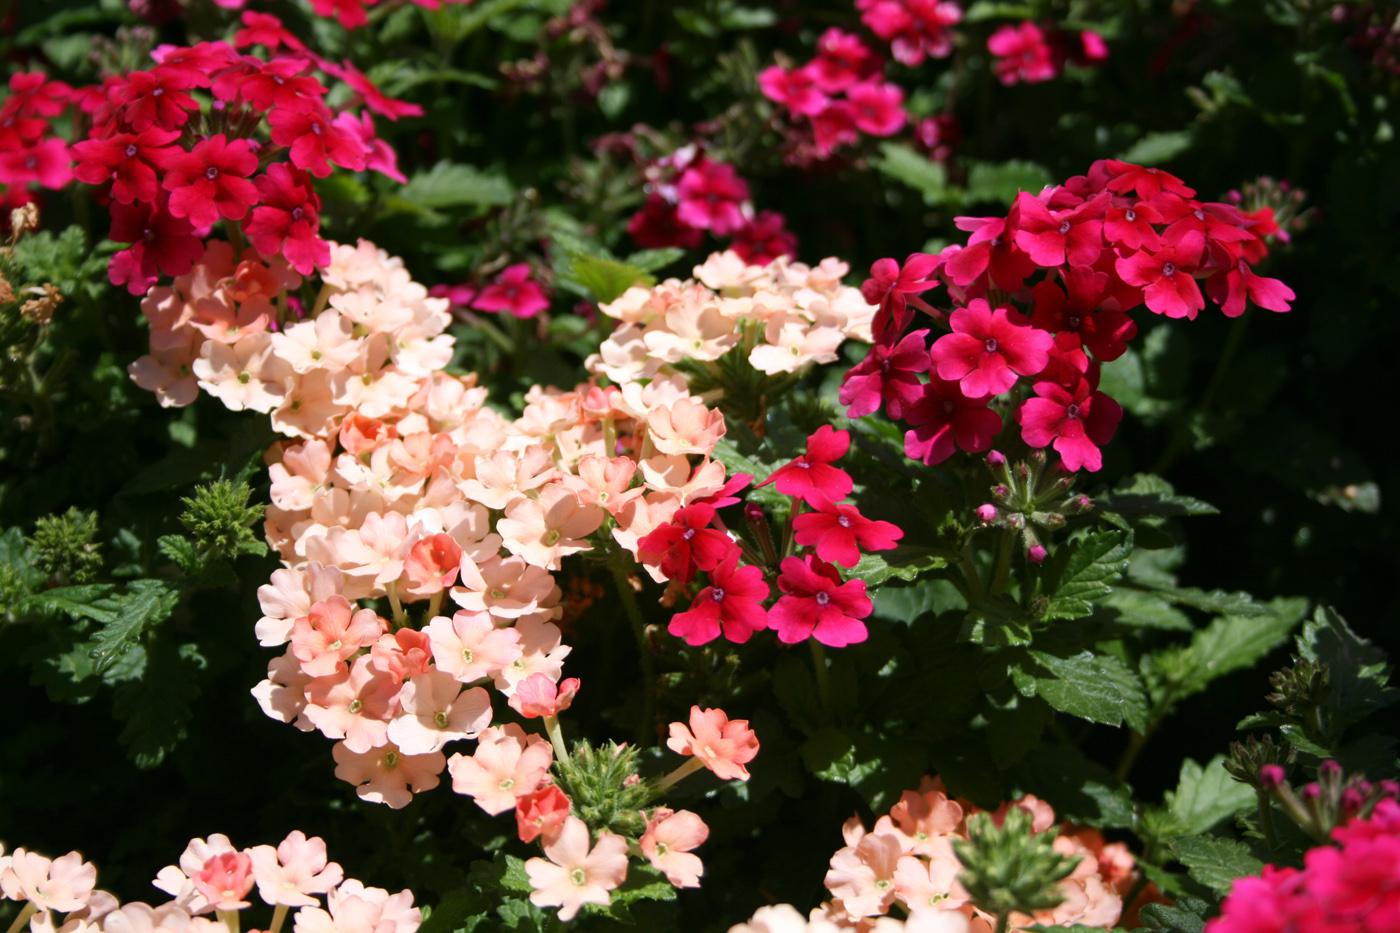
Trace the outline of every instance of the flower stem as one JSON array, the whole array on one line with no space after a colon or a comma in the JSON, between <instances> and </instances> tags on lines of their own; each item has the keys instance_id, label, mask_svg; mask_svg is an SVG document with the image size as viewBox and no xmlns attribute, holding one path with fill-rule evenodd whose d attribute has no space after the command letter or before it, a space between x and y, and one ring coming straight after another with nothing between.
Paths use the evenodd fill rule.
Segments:
<instances>
[{"instance_id":1,"label":"flower stem","mask_svg":"<svg viewBox=\"0 0 1400 933\"><path fill-rule=\"evenodd\" d=\"M6 933L17 933L32 916L37 912L38 908L36 904L32 903L27 903L21 909L19 913L9 927Z\"/></svg>"},{"instance_id":2,"label":"flower stem","mask_svg":"<svg viewBox=\"0 0 1400 933\"><path fill-rule=\"evenodd\" d=\"M1116 777L1120 780L1125 780L1130 773L1147 741L1147 736L1144 732L1133 731L1130 736L1130 740L1119 761L1116 770Z\"/></svg>"},{"instance_id":3,"label":"flower stem","mask_svg":"<svg viewBox=\"0 0 1400 933\"><path fill-rule=\"evenodd\" d=\"M1016 536L1015 532L1008 528L1000 530L999 534L998 547L989 591L993 596L1005 590L1008 581L1013 548Z\"/></svg>"},{"instance_id":4,"label":"flower stem","mask_svg":"<svg viewBox=\"0 0 1400 933\"><path fill-rule=\"evenodd\" d=\"M995 933L1007 933L1009 922L1009 912L1003 912L998 918Z\"/></svg>"},{"instance_id":5,"label":"flower stem","mask_svg":"<svg viewBox=\"0 0 1400 933\"><path fill-rule=\"evenodd\" d=\"M1262 834L1271 852L1277 848L1277 841L1269 795L1260 789L1257 793L1258 814Z\"/></svg>"},{"instance_id":6,"label":"flower stem","mask_svg":"<svg viewBox=\"0 0 1400 933\"><path fill-rule=\"evenodd\" d=\"M216 915L218 919L230 933L239 933L240 929L240 916L238 910L217 910Z\"/></svg>"},{"instance_id":7,"label":"flower stem","mask_svg":"<svg viewBox=\"0 0 1400 933\"><path fill-rule=\"evenodd\" d=\"M444 590L441 590L431 595L425 616L425 621L429 621L438 615L443 601Z\"/></svg>"},{"instance_id":8,"label":"flower stem","mask_svg":"<svg viewBox=\"0 0 1400 933\"><path fill-rule=\"evenodd\" d=\"M407 620L405 611L402 604L397 591L397 581L387 584L386 591L391 606L393 621L395 629L400 628L405 625Z\"/></svg>"},{"instance_id":9,"label":"flower stem","mask_svg":"<svg viewBox=\"0 0 1400 933\"><path fill-rule=\"evenodd\" d=\"M704 762L696 757L692 757L662 778L657 784L655 789L658 794L665 791L690 775L704 768Z\"/></svg>"},{"instance_id":10,"label":"flower stem","mask_svg":"<svg viewBox=\"0 0 1400 933\"><path fill-rule=\"evenodd\" d=\"M562 729L557 716L545 715L544 724L556 757L559 761L568 762L570 758L562 733Z\"/></svg>"},{"instance_id":11,"label":"flower stem","mask_svg":"<svg viewBox=\"0 0 1400 933\"><path fill-rule=\"evenodd\" d=\"M832 710L831 686L826 654L824 647L820 642L809 638L808 642L811 649L814 670L820 701L824 712L830 717Z\"/></svg>"},{"instance_id":12,"label":"flower stem","mask_svg":"<svg viewBox=\"0 0 1400 933\"><path fill-rule=\"evenodd\" d=\"M289 909L288 905L279 903L275 907L273 916L267 933L279 933L284 922Z\"/></svg>"},{"instance_id":13,"label":"flower stem","mask_svg":"<svg viewBox=\"0 0 1400 933\"><path fill-rule=\"evenodd\" d=\"M609 564L617 591L634 636L639 654L643 677L643 714L637 730L638 741L645 742L654 722L654 693L656 686L655 662L647 640L644 620L630 582L622 553L615 552Z\"/></svg>"}]
</instances>

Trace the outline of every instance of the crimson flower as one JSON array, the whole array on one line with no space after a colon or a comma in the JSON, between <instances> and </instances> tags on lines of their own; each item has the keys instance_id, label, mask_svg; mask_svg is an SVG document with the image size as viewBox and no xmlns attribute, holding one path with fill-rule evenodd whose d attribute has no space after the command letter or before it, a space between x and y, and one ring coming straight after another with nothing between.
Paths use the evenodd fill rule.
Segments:
<instances>
[{"instance_id":1,"label":"crimson flower","mask_svg":"<svg viewBox=\"0 0 1400 933\"><path fill-rule=\"evenodd\" d=\"M993 69L1001 83L1008 86L1018 83L1038 83L1052 80L1059 72L1060 62L1043 30L1033 22L1025 21L1016 25L1005 25L995 31L987 40L987 49L996 59Z\"/></svg>"},{"instance_id":2,"label":"crimson flower","mask_svg":"<svg viewBox=\"0 0 1400 933\"><path fill-rule=\"evenodd\" d=\"M307 275L330 262L330 247L318 234L320 202L305 174L282 163L274 163L255 180L261 203L244 223L244 230L255 248L267 259L281 254L300 274Z\"/></svg>"},{"instance_id":3,"label":"crimson flower","mask_svg":"<svg viewBox=\"0 0 1400 933\"><path fill-rule=\"evenodd\" d=\"M1014 242L1015 226L1013 219L1018 212L1013 209L1011 217L978 218L962 216L953 218L955 226L972 234L964 247L951 246L944 250L945 263L944 267L950 280L960 286L969 286L985 273L990 273L991 283L1004 290L1014 291L1019 289L1028 275L1037 267Z\"/></svg>"},{"instance_id":4,"label":"crimson flower","mask_svg":"<svg viewBox=\"0 0 1400 933\"><path fill-rule=\"evenodd\" d=\"M1237 317L1244 312L1246 297L1257 306L1276 312L1288 312L1291 308L1290 302L1296 297L1294 291L1278 279L1256 275L1246 260L1241 258L1225 271L1212 276L1207 282L1207 290L1226 316Z\"/></svg>"},{"instance_id":5,"label":"crimson flower","mask_svg":"<svg viewBox=\"0 0 1400 933\"><path fill-rule=\"evenodd\" d=\"M1153 225L1164 223L1164 217L1149 202L1141 201L1131 205L1110 208L1105 215L1103 230L1104 237L1110 244L1131 250L1147 249L1155 250L1161 241Z\"/></svg>"},{"instance_id":6,"label":"crimson flower","mask_svg":"<svg viewBox=\"0 0 1400 933\"><path fill-rule=\"evenodd\" d=\"M530 318L547 309L550 303L542 287L532 279L528 263L518 263L507 267L499 274L494 283L483 288L473 301L472 307L478 310L490 312L507 312L518 318Z\"/></svg>"},{"instance_id":7,"label":"crimson flower","mask_svg":"<svg viewBox=\"0 0 1400 933\"><path fill-rule=\"evenodd\" d=\"M341 27L348 29L355 29L367 23L366 6L371 5L374 0L311 0L313 11L318 15L325 17L335 16Z\"/></svg>"},{"instance_id":8,"label":"crimson flower","mask_svg":"<svg viewBox=\"0 0 1400 933\"><path fill-rule=\"evenodd\" d=\"M645 564L656 565L667 578L687 584L694 576L697 569L710 571L739 550L733 541L721 530L709 527L715 516L716 509L710 505L697 503L678 509L670 522L655 529L638 540L638 558Z\"/></svg>"},{"instance_id":9,"label":"crimson flower","mask_svg":"<svg viewBox=\"0 0 1400 933\"><path fill-rule=\"evenodd\" d=\"M905 433L905 453L911 458L932 466L948 459L958 449L974 454L988 450L1002 427L1001 417L987 407L989 396L970 398L964 395L958 384L934 376L923 387L922 397L906 412L906 418L913 428Z\"/></svg>"},{"instance_id":10,"label":"crimson flower","mask_svg":"<svg viewBox=\"0 0 1400 933\"><path fill-rule=\"evenodd\" d=\"M845 456L849 449L850 437L848 432L833 429L830 425L823 425L808 438L805 453L775 471L759 487L773 483L781 494L802 498L815 508L821 501L838 501L850 493L854 483L847 473L831 464Z\"/></svg>"},{"instance_id":11,"label":"crimson flower","mask_svg":"<svg viewBox=\"0 0 1400 933\"><path fill-rule=\"evenodd\" d=\"M1144 288L1144 300L1150 311L1172 318L1193 318L1204 306L1204 301L1194 275L1202 253L1202 240L1197 236L1189 236L1174 245L1163 245L1155 252L1141 251L1115 260L1115 270L1126 283Z\"/></svg>"},{"instance_id":12,"label":"crimson flower","mask_svg":"<svg viewBox=\"0 0 1400 933\"><path fill-rule=\"evenodd\" d=\"M1074 266L1092 266L1104 248L1102 239L1104 202L1102 196L1088 200L1069 210L1051 212L1040 199L1022 191L1015 200L1020 219L1014 237L1017 246L1025 252L1033 262L1042 267L1059 267L1068 263Z\"/></svg>"},{"instance_id":13,"label":"crimson flower","mask_svg":"<svg viewBox=\"0 0 1400 933\"><path fill-rule=\"evenodd\" d=\"M749 198L748 186L732 165L704 160L682 172L677 187L679 201L678 216L681 221L695 228L709 230L717 236L727 235L741 228L746 220L741 204Z\"/></svg>"},{"instance_id":14,"label":"crimson flower","mask_svg":"<svg viewBox=\"0 0 1400 933\"><path fill-rule=\"evenodd\" d=\"M865 358L845 374L838 400L847 407L847 417L854 418L873 413L883 406L891 418L902 418L906 412L922 395L922 386L917 374L928 370L931 361L924 341L930 331L922 328L909 334L892 347L878 343L873 345Z\"/></svg>"},{"instance_id":15,"label":"crimson flower","mask_svg":"<svg viewBox=\"0 0 1400 933\"><path fill-rule=\"evenodd\" d=\"M912 316L907 307L908 296L920 294L937 286L939 281L933 277L942 263L942 257L935 254L914 253L909 255L902 266L893 258L881 258L871 265L870 278L861 284L862 295L869 304L877 305L879 309L872 326L878 344L893 343L903 331Z\"/></svg>"},{"instance_id":16,"label":"crimson flower","mask_svg":"<svg viewBox=\"0 0 1400 933\"><path fill-rule=\"evenodd\" d=\"M170 192L169 209L174 216L188 218L193 225L200 228L212 226L222 217L231 220L241 220L258 200L258 188L248 177L258 168L258 157L247 140L228 141L222 133L199 142L189 153L180 153L170 158L163 186Z\"/></svg>"},{"instance_id":17,"label":"crimson flower","mask_svg":"<svg viewBox=\"0 0 1400 933\"><path fill-rule=\"evenodd\" d=\"M171 73L188 88L209 86L211 75L234 62L238 57L237 51L223 41L205 41L186 47L159 47L151 54L165 72Z\"/></svg>"},{"instance_id":18,"label":"crimson flower","mask_svg":"<svg viewBox=\"0 0 1400 933\"><path fill-rule=\"evenodd\" d=\"M0 178L9 186L22 187L32 182L46 188L55 190L65 187L72 178L72 160L68 145L60 138L50 137L35 144L13 151L0 153Z\"/></svg>"},{"instance_id":19,"label":"crimson flower","mask_svg":"<svg viewBox=\"0 0 1400 933\"><path fill-rule=\"evenodd\" d=\"M810 555L805 557L787 557L781 563L778 585L783 594L768 612L768 626L777 631L779 640L790 645L811 638L829 647L843 647L866 640L868 632L862 620L872 613L873 605L866 593L865 583L860 580L841 581L839 573L828 563Z\"/></svg>"},{"instance_id":20,"label":"crimson flower","mask_svg":"<svg viewBox=\"0 0 1400 933\"><path fill-rule=\"evenodd\" d=\"M811 116L821 112L830 103L829 99L817 86L817 73L812 65L794 69L786 69L775 65L761 71L758 76L759 89L767 98L782 105L795 114Z\"/></svg>"},{"instance_id":21,"label":"crimson flower","mask_svg":"<svg viewBox=\"0 0 1400 933\"><path fill-rule=\"evenodd\" d=\"M79 180L90 185L100 185L110 181L112 199L125 205L136 201L151 202L156 200L158 185L156 169L165 167L178 150L170 146L181 135L179 130L167 130L152 126L138 134L118 133L103 139L89 139L75 144L72 150L76 163L73 174Z\"/></svg>"},{"instance_id":22,"label":"crimson flower","mask_svg":"<svg viewBox=\"0 0 1400 933\"><path fill-rule=\"evenodd\" d=\"M1037 284L1033 291L1034 309L1032 313L1032 324L1043 330L1056 333L1071 332L1078 335L1083 346L1089 349L1097 360L1105 362L1115 360L1123 354L1127 344L1136 334L1137 326L1125 312L1102 308L1109 277L1104 273L1085 268L1071 268L1061 273L1065 289L1049 278Z\"/></svg>"},{"instance_id":23,"label":"crimson flower","mask_svg":"<svg viewBox=\"0 0 1400 933\"><path fill-rule=\"evenodd\" d=\"M115 242L132 244L114 255L109 265L109 278L114 285L125 285L132 295L145 294L160 274L175 276L186 274L203 254L203 245L187 220L172 216L162 203L137 203L129 205L113 204L111 210L112 221L109 236Z\"/></svg>"},{"instance_id":24,"label":"crimson flower","mask_svg":"<svg viewBox=\"0 0 1400 933\"><path fill-rule=\"evenodd\" d=\"M414 117L423 115L423 108L417 104L389 97L350 61L346 60L339 65L329 62L323 62L322 67L352 89L360 98L369 110L392 121L396 121L402 117Z\"/></svg>"},{"instance_id":25,"label":"crimson flower","mask_svg":"<svg viewBox=\"0 0 1400 933\"><path fill-rule=\"evenodd\" d=\"M833 27L826 29L817 42L817 56L809 65L818 88L828 93L838 93L845 90L872 72L877 64L874 54L857 35Z\"/></svg>"},{"instance_id":26,"label":"crimson flower","mask_svg":"<svg viewBox=\"0 0 1400 933\"><path fill-rule=\"evenodd\" d=\"M218 99L231 102L239 98L260 113L275 107L288 112L314 110L326 93L326 88L314 77L302 74L310 64L304 59L289 57L279 57L266 62L246 56L238 67L226 69L215 79L212 90Z\"/></svg>"},{"instance_id":27,"label":"crimson flower","mask_svg":"<svg viewBox=\"0 0 1400 933\"><path fill-rule=\"evenodd\" d=\"M1083 377L1072 390L1054 382L1038 381L1034 386L1036 397L1025 400L1017 414L1023 439L1030 447L1041 448L1052 444L1068 471L1084 469L1094 473L1102 467L1102 457L1100 447L1111 440L1123 415L1122 409L1112 398L1097 390L1093 380Z\"/></svg>"},{"instance_id":28,"label":"crimson flower","mask_svg":"<svg viewBox=\"0 0 1400 933\"><path fill-rule=\"evenodd\" d=\"M292 164L321 179L331 174L331 163L355 171L364 170L366 163L366 149L357 134L337 125L329 111L318 103L315 107L307 109L274 107L269 113L268 118L272 140L279 145L290 147L290 157Z\"/></svg>"},{"instance_id":29,"label":"crimson flower","mask_svg":"<svg viewBox=\"0 0 1400 933\"><path fill-rule=\"evenodd\" d=\"M1112 191L1118 193L1133 191L1141 198L1152 199L1163 191L1185 198L1192 198L1197 193L1177 177L1159 168L1140 166L1119 160L1109 159L1102 164L1110 176L1106 186Z\"/></svg>"},{"instance_id":30,"label":"crimson flower","mask_svg":"<svg viewBox=\"0 0 1400 933\"><path fill-rule=\"evenodd\" d=\"M891 52L896 60L906 66L917 66L927 58L946 58L952 51L952 28L961 20L962 12L957 4L948 0L857 0L856 7L862 14L862 20L872 32L891 43Z\"/></svg>"},{"instance_id":31,"label":"crimson flower","mask_svg":"<svg viewBox=\"0 0 1400 933\"><path fill-rule=\"evenodd\" d=\"M786 228L786 218L780 213L769 209L758 213L754 218L733 234L730 246L747 264L765 265L780 257L796 255L797 237Z\"/></svg>"},{"instance_id":32,"label":"crimson flower","mask_svg":"<svg viewBox=\"0 0 1400 933\"><path fill-rule=\"evenodd\" d=\"M841 146L857 142L859 137L852 109L847 101L837 100L811 118L814 144L817 154L824 159Z\"/></svg>"},{"instance_id":33,"label":"crimson flower","mask_svg":"<svg viewBox=\"0 0 1400 933\"><path fill-rule=\"evenodd\" d=\"M964 394L970 398L999 394L1010 388L1019 376L1033 376L1045 367L1053 340L1051 335L1030 325L1018 311L1001 307L992 309L985 299L971 300L967 307L955 310L950 317L952 332L936 340L929 353L939 378L959 381Z\"/></svg>"},{"instance_id":34,"label":"crimson flower","mask_svg":"<svg viewBox=\"0 0 1400 933\"><path fill-rule=\"evenodd\" d=\"M688 249L698 247L705 237L703 231L687 225L679 219L677 206L668 202L659 195L651 195L629 220L627 226L628 233L640 247L650 249L677 247Z\"/></svg>"},{"instance_id":35,"label":"crimson flower","mask_svg":"<svg viewBox=\"0 0 1400 933\"><path fill-rule=\"evenodd\" d=\"M294 51L304 52L306 48L305 44L285 27L282 21L274 15L250 11L245 11L242 15L243 28L238 31L234 39L234 45L239 48L243 48L254 45L261 45L272 51L284 46Z\"/></svg>"},{"instance_id":36,"label":"crimson flower","mask_svg":"<svg viewBox=\"0 0 1400 933\"><path fill-rule=\"evenodd\" d=\"M741 644L746 642L757 632L767 627L768 619L762 603L769 597L769 587L759 567L738 565L739 554L736 547L729 557L710 572L711 584L700 590L688 610L674 615L668 626L668 633L684 639L690 646L699 646L715 640L721 633L729 641Z\"/></svg>"},{"instance_id":37,"label":"crimson flower","mask_svg":"<svg viewBox=\"0 0 1400 933\"><path fill-rule=\"evenodd\" d=\"M873 81L865 81L849 87L847 94L852 119L857 129L869 135L882 137L894 135L904 127L907 121L907 113L904 107L904 94L900 87L892 83Z\"/></svg>"},{"instance_id":38,"label":"crimson flower","mask_svg":"<svg viewBox=\"0 0 1400 933\"><path fill-rule=\"evenodd\" d=\"M825 561L852 568L859 562L861 550L876 551L893 549L903 536L903 531L891 522L869 519L863 516L855 505L825 502L816 511L799 514L793 521L796 542L803 546L814 547L818 557Z\"/></svg>"},{"instance_id":39,"label":"crimson flower","mask_svg":"<svg viewBox=\"0 0 1400 933\"><path fill-rule=\"evenodd\" d=\"M189 111L198 109L198 103L186 90L197 85L197 81L184 70L160 66L149 71L132 72L122 80L115 81L108 89L108 100L118 111L122 119L130 129L139 132L154 125L169 129L182 126L189 120Z\"/></svg>"}]
</instances>

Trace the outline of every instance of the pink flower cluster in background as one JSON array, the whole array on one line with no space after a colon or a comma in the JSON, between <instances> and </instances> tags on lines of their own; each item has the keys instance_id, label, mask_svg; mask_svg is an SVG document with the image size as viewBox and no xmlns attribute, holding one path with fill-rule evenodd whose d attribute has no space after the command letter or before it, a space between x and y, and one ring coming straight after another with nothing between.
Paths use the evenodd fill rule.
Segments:
<instances>
[{"instance_id":1,"label":"pink flower cluster in background","mask_svg":"<svg viewBox=\"0 0 1400 933\"><path fill-rule=\"evenodd\" d=\"M1352 820L1332 831L1333 845L1320 846L1307 852L1302 868L1266 865L1261 876L1237 879L1224 901L1221 915L1207 924L1207 933L1272 933L1281 929L1303 933L1331 933L1342 930L1369 933L1400 929L1400 805L1393 798L1379 801L1369 816Z\"/></svg>"},{"instance_id":2,"label":"pink flower cluster in background","mask_svg":"<svg viewBox=\"0 0 1400 933\"><path fill-rule=\"evenodd\" d=\"M762 264L796 253L796 240L780 214L769 210L755 213L748 184L730 164L710 159L694 145L684 147L645 168L648 196L641 209L631 217L626 227L633 240L644 249L675 247L690 249L699 247L707 234L729 241L729 247L749 263Z\"/></svg>"},{"instance_id":3,"label":"pink flower cluster in background","mask_svg":"<svg viewBox=\"0 0 1400 933\"><path fill-rule=\"evenodd\" d=\"M412 933L420 927L420 911L408 889L393 894L345 876L340 864L329 860L324 840L294 830L280 844L238 849L223 833L192 839L176 863L161 870L152 884L170 898L157 906L142 902L121 903L115 896L96 888L97 868L75 851L54 860L20 847L8 855L0 846L0 894L22 905L11 929L18 931L27 919L30 931L68 930L125 933L156 930L216 933L239 928L242 912L252 906L251 895L255 887L258 899L275 910L267 933L279 933L289 910L297 933L333 933L351 930L381 933Z\"/></svg>"},{"instance_id":4,"label":"pink flower cluster in background","mask_svg":"<svg viewBox=\"0 0 1400 933\"><path fill-rule=\"evenodd\" d=\"M729 933L778 933L782 931L833 931L849 929L908 930L914 933L991 933L999 919L977 910L958 881L961 869L952 841L967 838L966 819L981 811L971 803L948 796L940 780L925 778L918 790L906 790L895 805L869 829L854 815L842 828L845 845L832 856L824 884L832 897L805 917L787 904L761 908L750 921L732 927ZM1032 925L1113 928L1124 914L1123 896L1133 888L1138 875L1134 858L1123 843L1107 843L1097 831L1062 825L1052 845L1062 855L1079 858L1073 872L1060 883L1061 904L1030 916L1013 913L1006 929L1018 930ZM1010 807L1019 807L1032 814L1032 832L1043 833L1057 826L1054 811L1047 803L1028 794L994 812L995 820Z\"/></svg>"},{"instance_id":5,"label":"pink flower cluster in background","mask_svg":"<svg viewBox=\"0 0 1400 933\"><path fill-rule=\"evenodd\" d=\"M1082 66L1097 66L1109 57L1108 47L1102 36L1092 31L1070 32L1053 27L1043 28L1030 20L1000 27L987 39L987 49L994 56L993 70L1000 82L1007 86L1019 83L1042 83L1053 79L1062 73L1068 60Z\"/></svg>"},{"instance_id":6,"label":"pink flower cluster in background","mask_svg":"<svg viewBox=\"0 0 1400 933\"><path fill-rule=\"evenodd\" d=\"M1021 192L1006 217L955 217L955 224L971 236L939 253L876 261L863 288L866 299L880 306L873 328L875 344L867 358L847 373L840 396L852 418L884 409L891 418L906 421L905 453L930 465L943 461L959 450L976 454L989 450L1005 422L1018 425L1022 441L1032 448L1053 447L1065 469L1097 471L1102 465L1101 448L1111 440L1123 413L1116 402L1098 389L1101 364L1121 357L1138 330L1128 313L1140 305L1168 318L1195 318L1209 296L1227 317L1242 315L1247 302L1275 311L1287 311L1295 294L1283 283L1253 271L1266 256L1273 222L1226 203L1200 201L1181 180L1161 169L1103 159L1086 173L1035 195ZM953 311L941 311L919 296L939 286L946 288ZM930 326L908 331L917 310L926 315Z\"/></svg>"}]
</instances>

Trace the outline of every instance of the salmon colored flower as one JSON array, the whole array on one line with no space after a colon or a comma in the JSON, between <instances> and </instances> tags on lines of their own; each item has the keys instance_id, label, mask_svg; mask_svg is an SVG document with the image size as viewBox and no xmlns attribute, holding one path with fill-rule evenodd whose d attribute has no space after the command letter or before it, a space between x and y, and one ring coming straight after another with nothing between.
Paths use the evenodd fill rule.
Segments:
<instances>
[{"instance_id":1,"label":"salmon colored flower","mask_svg":"<svg viewBox=\"0 0 1400 933\"><path fill-rule=\"evenodd\" d=\"M319 903L316 896L328 894L344 879L344 871L338 863L328 861L326 843L319 837L308 837L299 830L291 832L275 849L269 845L259 845L248 850L259 895L268 904L292 906L313 906Z\"/></svg>"},{"instance_id":2,"label":"salmon colored flower","mask_svg":"<svg viewBox=\"0 0 1400 933\"><path fill-rule=\"evenodd\" d=\"M639 848L652 866L663 873L671 884L677 887L698 887L704 871L702 861L691 852L705 842L709 834L708 826L697 815L689 811L675 811L662 807L653 812L639 841Z\"/></svg>"},{"instance_id":3,"label":"salmon colored flower","mask_svg":"<svg viewBox=\"0 0 1400 933\"><path fill-rule=\"evenodd\" d=\"M477 747L470 757L459 754L454 755L447 761L454 792L469 796L486 812L493 815L516 809L518 799L534 793L545 782L553 757L550 743L536 735L527 735L516 725L510 724L502 728L488 728L481 733Z\"/></svg>"},{"instance_id":4,"label":"salmon colored flower","mask_svg":"<svg viewBox=\"0 0 1400 933\"><path fill-rule=\"evenodd\" d=\"M239 910L250 905L244 898L254 886L252 858L245 852L220 852L211 856L192 879L197 890L214 909L221 911Z\"/></svg>"},{"instance_id":5,"label":"salmon colored flower","mask_svg":"<svg viewBox=\"0 0 1400 933\"><path fill-rule=\"evenodd\" d=\"M568 817L555 840L544 845L546 858L531 858L524 864L532 889L529 901L539 907L558 906L560 920L570 921L584 904L607 905L611 900L611 892L625 881L627 870L627 843L623 838L606 831L600 832L596 843L590 848L588 827L578 818Z\"/></svg>"},{"instance_id":6,"label":"salmon colored flower","mask_svg":"<svg viewBox=\"0 0 1400 933\"><path fill-rule=\"evenodd\" d=\"M731 720L722 709L703 709L698 706L691 706L688 723L672 722L669 727L668 748L681 755L692 756L722 780L747 780L750 774L745 766L758 754L759 743L747 720Z\"/></svg>"},{"instance_id":7,"label":"salmon colored flower","mask_svg":"<svg viewBox=\"0 0 1400 933\"><path fill-rule=\"evenodd\" d=\"M570 812L570 800L555 784L545 784L530 793L518 798L516 804L516 816L518 836L522 842L529 843L542 837L547 844L556 838Z\"/></svg>"}]
</instances>

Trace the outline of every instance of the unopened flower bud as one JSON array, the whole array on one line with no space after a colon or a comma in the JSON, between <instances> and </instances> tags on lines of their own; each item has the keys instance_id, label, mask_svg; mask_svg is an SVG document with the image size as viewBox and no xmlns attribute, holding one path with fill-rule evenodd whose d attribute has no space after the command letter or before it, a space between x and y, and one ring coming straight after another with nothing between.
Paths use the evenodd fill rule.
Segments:
<instances>
[{"instance_id":1,"label":"unopened flower bud","mask_svg":"<svg viewBox=\"0 0 1400 933\"><path fill-rule=\"evenodd\" d=\"M1275 764L1267 764L1259 768L1258 779L1261 787L1265 789L1274 789L1284 784L1286 777L1283 766Z\"/></svg>"},{"instance_id":2,"label":"unopened flower bud","mask_svg":"<svg viewBox=\"0 0 1400 933\"><path fill-rule=\"evenodd\" d=\"M1400 796L1400 782L1393 780L1382 780L1378 786L1380 795L1389 798L1394 799Z\"/></svg>"},{"instance_id":3,"label":"unopened flower bud","mask_svg":"<svg viewBox=\"0 0 1400 933\"><path fill-rule=\"evenodd\" d=\"M1337 761L1329 759L1322 762L1318 768L1318 773L1320 777L1327 778L1334 778L1338 776L1342 773L1342 767Z\"/></svg>"},{"instance_id":4,"label":"unopened flower bud","mask_svg":"<svg viewBox=\"0 0 1400 933\"><path fill-rule=\"evenodd\" d=\"M996 520L999 514L996 506L989 503L985 503L976 508L976 514L979 520L984 524L988 524Z\"/></svg>"},{"instance_id":5,"label":"unopened flower bud","mask_svg":"<svg viewBox=\"0 0 1400 933\"><path fill-rule=\"evenodd\" d=\"M1026 557L1030 563L1037 565L1043 564L1047 556L1047 551L1044 546L1037 544L1028 548Z\"/></svg>"},{"instance_id":6,"label":"unopened flower bud","mask_svg":"<svg viewBox=\"0 0 1400 933\"><path fill-rule=\"evenodd\" d=\"M1007 461L1005 455L997 450L992 450L987 453L985 460L988 466L994 469L1004 467Z\"/></svg>"},{"instance_id":7,"label":"unopened flower bud","mask_svg":"<svg viewBox=\"0 0 1400 933\"><path fill-rule=\"evenodd\" d=\"M992 487L992 496L999 502L1003 502L1010 497L1010 489L1002 483Z\"/></svg>"},{"instance_id":8,"label":"unopened flower bud","mask_svg":"<svg viewBox=\"0 0 1400 933\"><path fill-rule=\"evenodd\" d=\"M1321 795L1321 786L1316 782L1311 782L1303 787L1301 793L1303 798L1310 801L1318 799Z\"/></svg>"}]
</instances>

